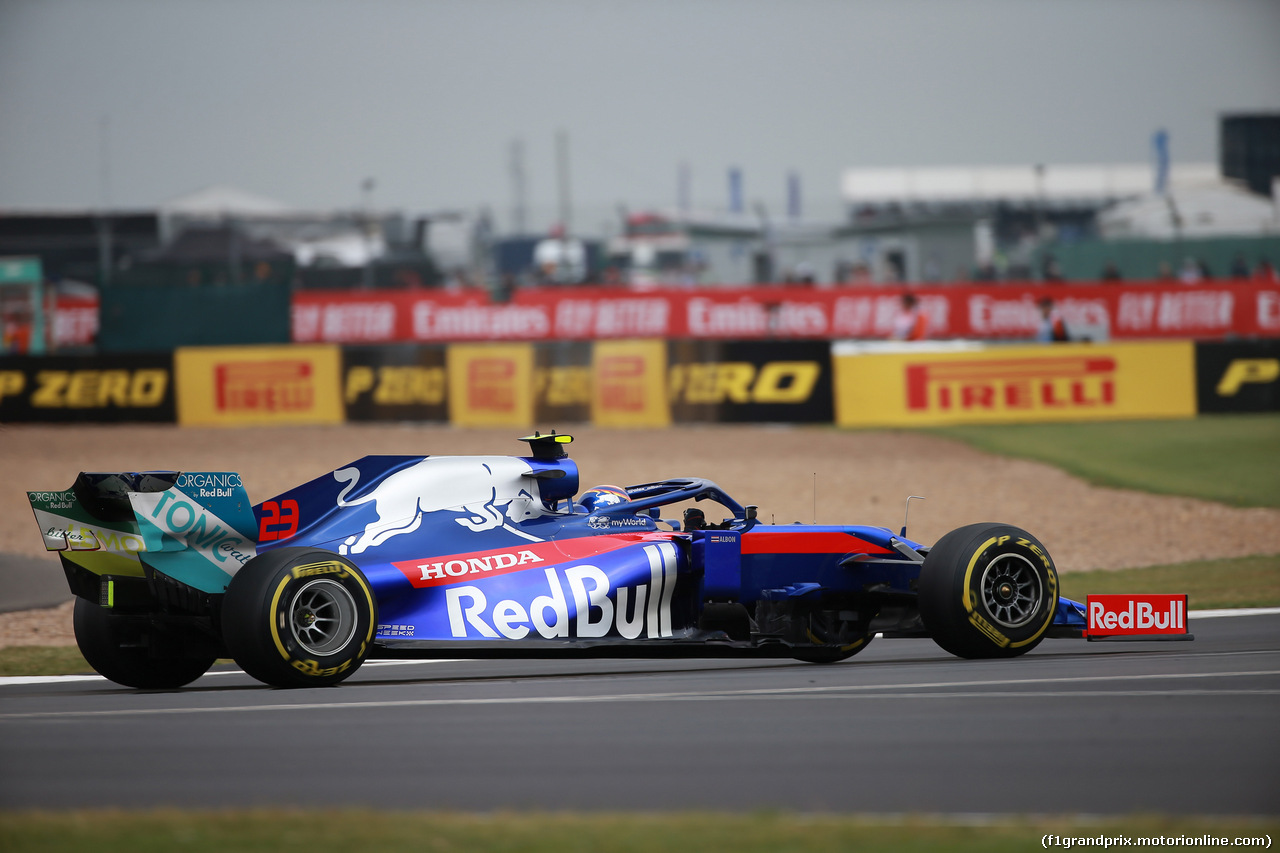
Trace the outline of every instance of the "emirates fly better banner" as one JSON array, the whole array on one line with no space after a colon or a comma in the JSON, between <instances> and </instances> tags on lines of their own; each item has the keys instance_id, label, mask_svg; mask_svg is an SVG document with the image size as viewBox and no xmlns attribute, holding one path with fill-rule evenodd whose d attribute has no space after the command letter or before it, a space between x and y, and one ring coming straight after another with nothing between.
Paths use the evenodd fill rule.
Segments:
<instances>
[{"instance_id":1,"label":"emirates fly better banner","mask_svg":"<svg viewBox=\"0 0 1280 853\"><path fill-rule=\"evenodd\" d=\"M694 289L635 291L618 288L548 288L520 291L510 303L492 304L484 292L397 291L297 292L293 296L292 323L294 342L362 343L572 340L632 338L752 339L773 338L888 338L903 289L896 287L819 288L814 286L706 287ZM1177 283L945 286L912 288L929 320L931 338L1033 339L1040 317L1037 302L1045 295L1052 296L1071 330L1093 339L1280 337L1280 283L1224 282L1190 286Z\"/></svg>"}]
</instances>

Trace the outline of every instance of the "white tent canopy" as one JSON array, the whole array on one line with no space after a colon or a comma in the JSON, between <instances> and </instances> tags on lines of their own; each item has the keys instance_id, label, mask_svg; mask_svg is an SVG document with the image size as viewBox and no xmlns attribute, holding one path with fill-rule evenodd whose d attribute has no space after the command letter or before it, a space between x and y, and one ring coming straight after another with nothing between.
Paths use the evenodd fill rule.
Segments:
<instances>
[{"instance_id":1,"label":"white tent canopy","mask_svg":"<svg viewBox=\"0 0 1280 853\"><path fill-rule=\"evenodd\" d=\"M169 200L159 207L163 215L190 219L203 218L248 217L254 218L298 216L301 211L277 200L254 194L231 186L213 185Z\"/></svg>"},{"instance_id":2,"label":"white tent canopy","mask_svg":"<svg viewBox=\"0 0 1280 853\"><path fill-rule=\"evenodd\" d=\"M1097 219L1100 235L1105 239L1164 239L1210 237L1274 235L1280 232L1275 203L1229 183L1217 181L1199 185L1175 187L1163 195L1151 193L1115 204L1100 212Z\"/></svg>"},{"instance_id":3,"label":"white tent canopy","mask_svg":"<svg viewBox=\"0 0 1280 853\"><path fill-rule=\"evenodd\" d=\"M1140 164L1065 164L1001 166L858 168L844 170L841 182L842 196L847 203L858 205L926 203L1037 202L1095 202L1138 195L1151 190L1156 182L1153 166ZM1218 167L1213 163L1173 164L1170 173L1171 186L1217 178Z\"/></svg>"},{"instance_id":4,"label":"white tent canopy","mask_svg":"<svg viewBox=\"0 0 1280 853\"><path fill-rule=\"evenodd\" d=\"M348 212L304 210L274 199L226 185L212 185L168 201L161 205L162 233L167 241L188 227L233 221L238 228L256 237L270 239L290 250L300 265L360 266L385 254L387 247L380 220L374 216Z\"/></svg>"}]
</instances>

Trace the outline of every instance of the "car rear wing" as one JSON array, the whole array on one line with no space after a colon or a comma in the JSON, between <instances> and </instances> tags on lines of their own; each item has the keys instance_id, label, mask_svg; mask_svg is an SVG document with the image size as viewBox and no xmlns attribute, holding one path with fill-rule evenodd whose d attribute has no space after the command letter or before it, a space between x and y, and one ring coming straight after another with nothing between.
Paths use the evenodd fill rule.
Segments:
<instances>
[{"instance_id":1,"label":"car rear wing","mask_svg":"<svg viewBox=\"0 0 1280 853\"><path fill-rule=\"evenodd\" d=\"M238 474L230 472L181 472L99 473L83 472L69 490L54 492L27 492L47 550L61 552L67 560L95 574L141 574L142 564L204 592L221 593L237 570L256 554L257 537L254 511Z\"/></svg>"}]
</instances>

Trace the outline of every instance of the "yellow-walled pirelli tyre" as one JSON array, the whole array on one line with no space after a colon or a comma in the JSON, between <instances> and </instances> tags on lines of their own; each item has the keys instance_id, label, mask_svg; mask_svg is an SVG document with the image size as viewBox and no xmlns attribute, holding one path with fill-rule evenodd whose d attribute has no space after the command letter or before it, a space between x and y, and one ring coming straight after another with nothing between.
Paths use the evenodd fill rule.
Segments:
<instances>
[{"instance_id":1,"label":"yellow-walled pirelli tyre","mask_svg":"<svg viewBox=\"0 0 1280 853\"><path fill-rule=\"evenodd\" d=\"M276 687L330 686L343 680L359 669L371 648L376 622L376 603L367 579L354 563L322 549L289 547L265 552L251 559L232 579L224 597L221 621L224 641L234 660L251 676Z\"/></svg>"},{"instance_id":2,"label":"yellow-walled pirelli tyre","mask_svg":"<svg viewBox=\"0 0 1280 853\"><path fill-rule=\"evenodd\" d=\"M929 552L922 567L919 589L919 611L925 626L937 644L950 653L965 658L1017 657L1035 647L1043 638L1054 617L1058 601L1058 576L1052 560L1044 546L1026 531L1008 524L980 523L958 528L943 536Z\"/></svg>"}]
</instances>

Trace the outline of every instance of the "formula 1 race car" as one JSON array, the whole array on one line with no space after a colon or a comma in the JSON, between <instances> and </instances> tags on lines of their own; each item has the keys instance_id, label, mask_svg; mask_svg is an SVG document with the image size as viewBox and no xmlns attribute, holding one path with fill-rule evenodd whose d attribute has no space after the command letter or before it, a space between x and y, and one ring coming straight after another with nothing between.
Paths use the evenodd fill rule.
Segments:
<instances>
[{"instance_id":1,"label":"formula 1 race car","mask_svg":"<svg viewBox=\"0 0 1280 853\"><path fill-rule=\"evenodd\" d=\"M47 548L58 551L75 600L74 627L80 649L93 668L112 681L137 688L175 688L198 678L220 657L232 657L249 675L277 687L328 686L351 676L366 658L586 655L648 656L781 655L812 663L832 663L859 653L876 635L930 637L951 654L969 658L1011 657L1027 652L1048 636L1082 636L1085 607L1059 596L1056 567L1044 546L1028 532L1002 523L973 524L954 530L929 547L884 527L762 523L754 505L741 505L710 480L689 477L579 491L579 471L565 451L570 435L527 436L528 457L368 456L254 506L236 473L221 472L81 473L69 491L28 493ZM710 522L702 503L721 508Z\"/></svg>"}]
</instances>

